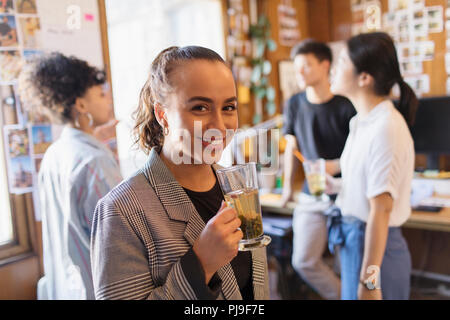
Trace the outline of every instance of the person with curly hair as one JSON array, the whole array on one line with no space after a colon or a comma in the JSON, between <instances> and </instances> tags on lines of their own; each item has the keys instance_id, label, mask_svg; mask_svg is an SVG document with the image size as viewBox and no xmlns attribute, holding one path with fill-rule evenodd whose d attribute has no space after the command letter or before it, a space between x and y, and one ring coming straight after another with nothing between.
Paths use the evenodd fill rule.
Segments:
<instances>
[{"instance_id":1,"label":"person with curly hair","mask_svg":"<svg viewBox=\"0 0 450 320\"><path fill-rule=\"evenodd\" d=\"M25 109L32 115L45 113L52 122L66 124L59 138L50 146L43 157L38 177L38 185L42 223L44 266L44 277L38 282L38 299L94 299L90 257L90 236L94 210L98 200L102 197L121 181L120 168L112 152L97 137L112 136L117 121L113 119L112 98L106 87L105 73L74 57L67 57L57 52L36 59L26 65L19 78L19 94Z\"/></svg>"}]
</instances>

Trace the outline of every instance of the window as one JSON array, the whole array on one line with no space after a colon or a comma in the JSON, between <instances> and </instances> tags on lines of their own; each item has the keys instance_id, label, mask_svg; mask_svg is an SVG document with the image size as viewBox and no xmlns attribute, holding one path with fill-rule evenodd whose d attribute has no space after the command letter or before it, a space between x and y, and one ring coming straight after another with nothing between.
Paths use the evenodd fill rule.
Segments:
<instances>
[{"instance_id":1,"label":"window","mask_svg":"<svg viewBox=\"0 0 450 320\"><path fill-rule=\"evenodd\" d=\"M4 155L3 136L3 132L4 131L0 130L0 246L4 245L12 241L13 239L12 219L11 212L7 180L5 160Z\"/></svg>"},{"instance_id":2,"label":"window","mask_svg":"<svg viewBox=\"0 0 450 320\"><path fill-rule=\"evenodd\" d=\"M122 172L124 179L144 164L146 157L142 152L134 151L132 144L131 132L133 125L132 114L138 103L139 93L148 76L151 63L158 53L166 47L173 46L200 45L214 50L225 58L224 35L222 20L222 7L221 0L134 0L131 6L129 1L117 0L105 1L108 25L109 48L111 61L112 84L116 118L121 120L117 128L118 149Z\"/></svg>"},{"instance_id":3,"label":"window","mask_svg":"<svg viewBox=\"0 0 450 320\"><path fill-rule=\"evenodd\" d=\"M8 182L8 169L5 154L5 144L3 126L5 122L9 122L10 118L4 117L6 105L0 103L3 112L0 112L0 266L33 253L34 255L34 250L31 239L32 239L34 230L32 223L33 219L32 193L18 195L9 193ZM0 92L0 98L5 100L4 90Z\"/></svg>"}]
</instances>

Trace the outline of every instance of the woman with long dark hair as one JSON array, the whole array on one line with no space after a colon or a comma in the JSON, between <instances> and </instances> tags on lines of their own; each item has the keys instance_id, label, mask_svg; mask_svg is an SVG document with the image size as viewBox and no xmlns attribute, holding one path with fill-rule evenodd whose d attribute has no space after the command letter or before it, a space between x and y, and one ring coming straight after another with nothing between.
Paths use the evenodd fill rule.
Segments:
<instances>
[{"instance_id":1,"label":"woman with long dark hair","mask_svg":"<svg viewBox=\"0 0 450 320\"><path fill-rule=\"evenodd\" d=\"M408 126L413 124L418 101L412 89L406 84L401 75L395 47L391 38L386 33L371 33L355 36L348 40L346 47L342 50L332 85L332 92L348 97L357 110L357 115L350 121L350 132L340 162L342 173L341 189L336 203L341 212L334 215L329 232L329 247L340 246L342 289L342 299L409 299L411 264L409 250L400 228L407 220L411 213L410 202L410 194L414 168L414 151L413 142ZM397 84L400 90L400 98L397 108L390 99L391 90Z\"/></svg>"}]
</instances>

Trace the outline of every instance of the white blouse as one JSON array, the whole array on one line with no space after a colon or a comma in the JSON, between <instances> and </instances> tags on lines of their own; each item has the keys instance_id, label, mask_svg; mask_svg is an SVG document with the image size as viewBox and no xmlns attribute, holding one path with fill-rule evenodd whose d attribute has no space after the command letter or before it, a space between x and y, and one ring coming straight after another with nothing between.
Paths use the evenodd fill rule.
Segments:
<instances>
[{"instance_id":1,"label":"white blouse","mask_svg":"<svg viewBox=\"0 0 450 320\"><path fill-rule=\"evenodd\" d=\"M341 210L343 216L352 216L367 222L370 211L369 199L373 198L385 192L389 193L393 199L393 209L390 216L389 226L400 226L407 221L411 213L410 198L412 178L413 178L415 157L413 140L406 122L390 100L385 100L374 108L363 118L357 114L350 122L350 132L340 160L342 175L342 187L337 199L336 203Z\"/></svg>"},{"instance_id":2,"label":"white blouse","mask_svg":"<svg viewBox=\"0 0 450 320\"><path fill-rule=\"evenodd\" d=\"M59 299L69 300L86 299L94 299L90 255L90 244L91 228L95 206L97 202L122 180L119 166L112 152L105 146L93 137L74 128L65 127L59 139L50 146L44 156L39 174L39 190L42 219L44 271L46 275L38 282L38 299L50 300Z\"/></svg>"}]
</instances>

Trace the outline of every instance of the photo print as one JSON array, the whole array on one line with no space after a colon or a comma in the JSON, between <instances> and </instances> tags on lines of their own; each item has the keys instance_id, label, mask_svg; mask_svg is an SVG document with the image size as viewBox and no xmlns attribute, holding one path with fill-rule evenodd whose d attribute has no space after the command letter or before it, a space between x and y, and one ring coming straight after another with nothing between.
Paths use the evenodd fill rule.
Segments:
<instances>
[{"instance_id":1,"label":"photo print","mask_svg":"<svg viewBox=\"0 0 450 320\"><path fill-rule=\"evenodd\" d=\"M30 156L30 145L28 133L28 130L23 128L19 126L4 126L5 145L7 149L7 157L12 158L23 156Z\"/></svg>"},{"instance_id":2,"label":"photo print","mask_svg":"<svg viewBox=\"0 0 450 320\"><path fill-rule=\"evenodd\" d=\"M18 47L17 27L15 17L12 15L0 15L0 47Z\"/></svg>"},{"instance_id":3,"label":"photo print","mask_svg":"<svg viewBox=\"0 0 450 320\"><path fill-rule=\"evenodd\" d=\"M34 155L43 155L51 144L53 140L52 137L52 129L51 125L31 125L30 128L31 134L32 150Z\"/></svg>"},{"instance_id":4,"label":"photo print","mask_svg":"<svg viewBox=\"0 0 450 320\"><path fill-rule=\"evenodd\" d=\"M34 164L30 156L22 156L18 157L9 159L9 175L10 187L11 193L20 194L31 192L33 191L33 180Z\"/></svg>"},{"instance_id":5,"label":"photo print","mask_svg":"<svg viewBox=\"0 0 450 320\"><path fill-rule=\"evenodd\" d=\"M18 13L25 14L37 14L37 11L36 0L16 0L16 8Z\"/></svg>"},{"instance_id":6,"label":"photo print","mask_svg":"<svg viewBox=\"0 0 450 320\"><path fill-rule=\"evenodd\" d=\"M20 55L20 52L16 50L10 50L6 51L0 51L0 82L11 82L17 79L22 67L23 62Z\"/></svg>"},{"instance_id":7,"label":"photo print","mask_svg":"<svg viewBox=\"0 0 450 320\"><path fill-rule=\"evenodd\" d=\"M443 7L441 6L433 6L427 8L428 28L428 32L431 33L439 33L443 31L444 26Z\"/></svg>"},{"instance_id":8,"label":"photo print","mask_svg":"<svg viewBox=\"0 0 450 320\"><path fill-rule=\"evenodd\" d=\"M9 14L14 13L14 11L13 0L0 0L0 14Z\"/></svg>"},{"instance_id":9,"label":"photo print","mask_svg":"<svg viewBox=\"0 0 450 320\"><path fill-rule=\"evenodd\" d=\"M39 48L42 46L41 39L41 29L40 22L39 18L35 17L20 17L19 19L20 27L23 43L24 48Z\"/></svg>"},{"instance_id":10,"label":"photo print","mask_svg":"<svg viewBox=\"0 0 450 320\"><path fill-rule=\"evenodd\" d=\"M402 74L407 75L412 75L419 74L423 73L423 65L422 61L417 61L413 60L411 61L407 61L400 63L401 69Z\"/></svg>"},{"instance_id":11,"label":"photo print","mask_svg":"<svg viewBox=\"0 0 450 320\"><path fill-rule=\"evenodd\" d=\"M43 54L43 51L39 50L29 49L23 51L23 58L25 61L29 61Z\"/></svg>"},{"instance_id":12,"label":"photo print","mask_svg":"<svg viewBox=\"0 0 450 320\"><path fill-rule=\"evenodd\" d=\"M396 11L408 9L409 1L410 0L389 0L389 11L393 12Z\"/></svg>"}]
</instances>

